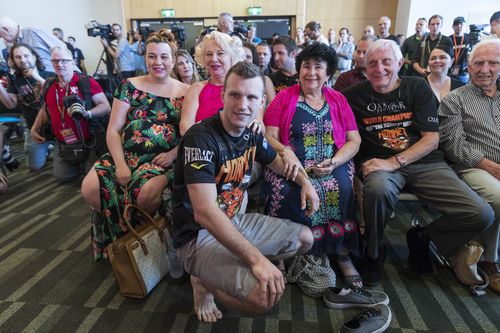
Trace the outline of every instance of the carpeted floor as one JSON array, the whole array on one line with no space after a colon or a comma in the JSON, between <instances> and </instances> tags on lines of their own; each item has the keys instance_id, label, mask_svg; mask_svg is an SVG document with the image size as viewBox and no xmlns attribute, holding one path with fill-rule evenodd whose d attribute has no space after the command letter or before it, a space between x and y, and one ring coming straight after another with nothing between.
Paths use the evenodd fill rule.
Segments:
<instances>
[{"instance_id":1,"label":"carpeted floor","mask_svg":"<svg viewBox=\"0 0 500 333\"><path fill-rule=\"evenodd\" d=\"M107 262L94 263L90 255L88 209L80 197L78 182L62 185L54 180L50 164L41 172L31 173L24 167L9 174L10 192L0 197L0 332L221 332L225 333L236 332L338 332L343 322L353 317L358 310L330 310L323 305L321 300L304 296L296 286L289 285L280 304L265 316L248 316L223 309L224 319L213 325L199 323L193 313L191 288L186 280L177 282L167 278L158 285L146 300L127 299L120 296L111 268ZM388 332L498 332L500 325L500 296L488 291L484 297L473 297L465 286L461 286L449 269L439 267L431 274L419 276L408 270L406 262L407 253L405 234L409 226L409 208L402 205L386 230L389 243L384 282L379 288L389 295L393 318ZM15 147L19 156L21 147L19 143Z\"/></svg>"}]
</instances>

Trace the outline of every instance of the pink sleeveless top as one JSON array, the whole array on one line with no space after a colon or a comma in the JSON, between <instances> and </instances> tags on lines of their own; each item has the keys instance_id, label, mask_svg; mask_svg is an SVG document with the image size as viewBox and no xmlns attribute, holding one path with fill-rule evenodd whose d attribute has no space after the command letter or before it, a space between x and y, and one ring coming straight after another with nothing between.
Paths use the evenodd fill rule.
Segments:
<instances>
[{"instance_id":1,"label":"pink sleeveless top","mask_svg":"<svg viewBox=\"0 0 500 333\"><path fill-rule=\"evenodd\" d=\"M199 106L196 115L195 122L198 122L214 115L223 107L223 103L221 95L221 92L223 88L223 85L215 85L207 82L200 92L199 99Z\"/></svg>"}]
</instances>

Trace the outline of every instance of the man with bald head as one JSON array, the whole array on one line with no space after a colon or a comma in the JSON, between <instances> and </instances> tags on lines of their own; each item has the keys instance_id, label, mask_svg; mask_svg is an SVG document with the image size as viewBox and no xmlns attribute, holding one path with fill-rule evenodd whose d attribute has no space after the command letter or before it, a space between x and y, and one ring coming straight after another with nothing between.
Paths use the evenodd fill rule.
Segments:
<instances>
[{"instance_id":1,"label":"man with bald head","mask_svg":"<svg viewBox=\"0 0 500 333\"><path fill-rule=\"evenodd\" d=\"M500 83L499 79L500 71L500 39L489 39L476 44L469 56L468 69L471 78L470 83L451 92L443 98L439 107L441 148L452 163L458 175L475 191L491 205L495 214L495 221L488 234L484 234L481 239L485 249L483 256L485 261L477 264L489 275L490 288L500 294L500 265L498 261L498 256L500 213Z\"/></svg>"},{"instance_id":2,"label":"man with bald head","mask_svg":"<svg viewBox=\"0 0 500 333\"><path fill-rule=\"evenodd\" d=\"M389 32L389 30L391 26L391 21L389 17L387 16L381 16L378 23L379 30L379 34L377 37L380 39L387 39L392 40L397 43L397 37Z\"/></svg>"},{"instance_id":3,"label":"man with bald head","mask_svg":"<svg viewBox=\"0 0 500 333\"><path fill-rule=\"evenodd\" d=\"M37 53L46 71L53 72L55 71L50 61L50 51L52 48L57 46L66 48L65 43L57 38L48 30L36 27L22 27L9 17L4 16L0 16L0 37L3 38L6 43L24 43L32 47Z\"/></svg>"}]
</instances>

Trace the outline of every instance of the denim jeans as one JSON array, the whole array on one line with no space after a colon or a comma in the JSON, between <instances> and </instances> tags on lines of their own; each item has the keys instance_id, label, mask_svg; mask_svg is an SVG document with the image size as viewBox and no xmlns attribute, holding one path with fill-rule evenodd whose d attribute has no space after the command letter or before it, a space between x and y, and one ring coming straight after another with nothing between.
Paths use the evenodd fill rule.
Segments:
<instances>
[{"instance_id":1,"label":"denim jeans","mask_svg":"<svg viewBox=\"0 0 500 333\"><path fill-rule=\"evenodd\" d=\"M26 154L26 158L28 167L31 171L35 171L39 170L45 166L47 157L47 154L49 150L49 144L53 144L53 141L47 141L39 144L34 141L31 136L30 130L26 128L24 134L25 138L24 147Z\"/></svg>"}]
</instances>

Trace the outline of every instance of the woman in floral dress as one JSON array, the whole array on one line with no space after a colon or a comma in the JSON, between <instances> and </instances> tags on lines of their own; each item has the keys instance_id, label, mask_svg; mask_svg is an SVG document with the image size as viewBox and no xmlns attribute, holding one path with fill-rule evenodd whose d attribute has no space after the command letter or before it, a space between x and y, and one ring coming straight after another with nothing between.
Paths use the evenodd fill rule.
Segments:
<instances>
[{"instance_id":1,"label":"woman in floral dress","mask_svg":"<svg viewBox=\"0 0 500 333\"><path fill-rule=\"evenodd\" d=\"M107 142L110 153L102 156L82 182L82 196L91 206L95 214L91 222L92 251L96 260L107 257L106 246L127 232L126 226L122 224L120 218L126 204L133 203L153 215L160 206L162 190L172 182L173 164L176 157L179 140L179 121L182 100L189 86L170 77L174 61L175 44L172 34L165 30L160 31L149 35L145 45L146 49L145 60L148 71L148 75L128 79L123 81L115 93L110 122L107 133Z\"/></svg>"},{"instance_id":2,"label":"woman in floral dress","mask_svg":"<svg viewBox=\"0 0 500 333\"><path fill-rule=\"evenodd\" d=\"M359 248L359 233L357 225L353 187L354 165L351 159L357 153L361 141L353 114L344 96L324 85L335 71L337 58L334 50L320 43L314 43L305 47L297 58L296 65L300 83L280 92L269 106L264 116L266 128L266 136L271 144L282 156L286 165L286 177L281 177L269 170L265 171L265 213L309 226L313 233L315 241L310 254L319 257L327 255L336 259L347 284L362 287L362 280L350 259L349 253L358 254ZM289 179L293 180L298 172L307 173L320 199L320 208L313 216L307 217L300 207L300 187Z\"/></svg>"}]
</instances>

